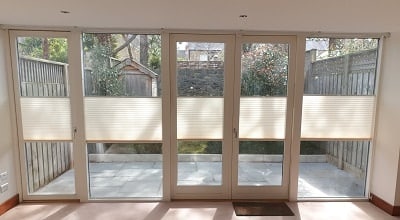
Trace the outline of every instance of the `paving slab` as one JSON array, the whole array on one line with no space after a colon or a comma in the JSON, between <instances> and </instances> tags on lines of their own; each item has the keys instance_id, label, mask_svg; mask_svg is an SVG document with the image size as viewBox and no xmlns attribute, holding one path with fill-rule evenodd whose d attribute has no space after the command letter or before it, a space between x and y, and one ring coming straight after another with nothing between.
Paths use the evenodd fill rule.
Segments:
<instances>
[{"instance_id":1,"label":"paving slab","mask_svg":"<svg viewBox=\"0 0 400 220\"><path fill-rule=\"evenodd\" d=\"M162 162L101 162L101 163L89 163L90 194L92 198L110 198L151 197L162 197ZM364 197L365 181L355 176L328 163L300 163L299 167L298 196L306 198L313 197ZM221 162L180 162L178 165L178 185L221 185L222 177L222 166ZM257 186L274 185L280 185L282 180L282 163L243 162L239 162L239 185ZM34 193L32 195L67 194L71 194L75 193L74 170L71 169Z\"/></svg>"}]
</instances>

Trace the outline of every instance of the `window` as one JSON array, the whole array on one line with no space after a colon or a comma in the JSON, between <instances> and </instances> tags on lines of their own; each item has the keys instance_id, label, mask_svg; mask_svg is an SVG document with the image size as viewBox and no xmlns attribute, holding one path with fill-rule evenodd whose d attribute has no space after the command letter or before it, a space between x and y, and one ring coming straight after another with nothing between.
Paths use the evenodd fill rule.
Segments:
<instances>
[{"instance_id":1,"label":"window","mask_svg":"<svg viewBox=\"0 0 400 220\"><path fill-rule=\"evenodd\" d=\"M112 34L96 33L83 33L83 67L85 124L89 166L89 193L91 198L123 198L162 197L162 128L161 77L160 73L161 67L161 36L129 33Z\"/></svg>"},{"instance_id":2,"label":"window","mask_svg":"<svg viewBox=\"0 0 400 220\"><path fill-rule=\"evenodd\" d=\"M305 81L303 104L301 135L302 140L301 145L299 185L298 197L365 197L365 185L370 144L372 137L373 116L375 109L375 90L378 49L378 39L349 39L327 38L308 38L306 46Z\"/></svg>"}]
</instances>

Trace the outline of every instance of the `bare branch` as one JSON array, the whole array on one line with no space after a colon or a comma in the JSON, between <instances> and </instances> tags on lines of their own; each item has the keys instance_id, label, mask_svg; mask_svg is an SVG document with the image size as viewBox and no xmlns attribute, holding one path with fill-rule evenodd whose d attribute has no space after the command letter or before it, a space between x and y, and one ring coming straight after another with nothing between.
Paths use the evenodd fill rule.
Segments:
<instances>
[{"instance_id":1,"label":"bare branch","mask_svg":"<svg viewBox=\"0 0 400 220\"><path fill-rule=\"evenodd\" d=\"M124 44L123 44L119 47L114 50L112 54L112 56L116 56L115 55L126 47L130 45L131 42L135 39L137 35L133 35L128 39L126 40Z\"/></svg>"}]
</instances>

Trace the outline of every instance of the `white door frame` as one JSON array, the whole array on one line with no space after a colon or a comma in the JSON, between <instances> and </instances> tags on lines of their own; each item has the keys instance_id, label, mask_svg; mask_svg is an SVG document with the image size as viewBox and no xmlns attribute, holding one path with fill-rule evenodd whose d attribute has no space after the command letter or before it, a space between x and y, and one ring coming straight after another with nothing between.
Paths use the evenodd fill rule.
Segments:
<instances>
[{"instance_id":1,"label":"white door frame","mask_svg":"<svg viewBox=\"0 0 400 220\"><path fill-rule=\"evenodd\" d=\"M212 35L172 34L170 38L170 47L171 108L171 182L172 198L177 199L289 199L290 170L292 135L292 124L294 109L294 99L296 67L296 36L268 36ZM225 52L224 95L224 115L223 162L223 175L222 186L177 186L177 142L177 131L176 100L177 96L176 85L176 43L181 41L198 42L226 42ZM283 177L281 186L238 186L238 163L239 141L235 134L239 126L239 110L241 70L241 45L245 42L276 43L287 43L289 46L289 63L287 101L286 126L284 144ZM235 49L230 47L235 41ZM234 64L231 62L234 57Z\"/></svg>"},{"instance_id":2,"label":"white door frame","mask_svg":"<svg viewBox=\"0 0 400 220\"><path fill-rule=\"evenodd\" d=\"M286 122L285 139L280 140L284 142L283 168L282 185L280 186L238 186L238 166L239 144L239 138L234 138L232 164L232 199L289 199L290 170L292 129L292 124L294 93L294 87L296 71L295 65L296 63L296 36L244 36L238 35L236 42L235 77L234 112L234 127L240 134L239 123L240 95L241 91L241 53L242 43L280 43L289 45L288 81L287 88L287 101Z\"/></svg>"},{"instance_id":3,"label":"white door frame","mask_svg":"<svg viewBox=\"0 0 400 220\"><path fill-rule=\"evenodd\" d=\"M231 124L232 126L232 100L234 65L233 66L234 55L234 35L212 35L190 34L171 34L170 39L170 62L171 108L171 188L172 198L177 199L230 199L231 191L230 179L231 167L229 158L231 157L232 135ZM177 183L177 137L177 99L176 60L176 42L200 42L221 43L225 43L224 64L224 118L223 120L224 124L222 144L222 185L218 186L178 186Z\"/></svg>"},{"instance_id":4,"label":"white door frame","mask_svg":"<svg viewBox=\"0 0 400 220\"><path fill-rule=\"evenodd\" d=\"M12 69L13 88L16 117L18 142L18 161L20 161L21 191L23 200L51 200L78 199L85 200L87 197L87 189L86 175L85 170L81 168L86 165L86 159L82 151L84 148L78 144L83 143L82 138L84 137L83 120L80 116L80 112L82 112L83 106L79 104L79 99L83 100L79 94L82 94L81 75L81 70L80 65L81 61L80 56L80 32L70 32L37 31L18 31L10 30L10 49ZM17 38L19 37L53 37L66 38L68 43L68 54L69 64L68 85L71 113L71 132L73 139L68 141L72 142L73 154L73 162L75 169L75 194L49 194L35 195L29 194L27 186L28 182L27 173L22 126L20 94L19 89L18 57Z\"/></svg>"}]
</instances>

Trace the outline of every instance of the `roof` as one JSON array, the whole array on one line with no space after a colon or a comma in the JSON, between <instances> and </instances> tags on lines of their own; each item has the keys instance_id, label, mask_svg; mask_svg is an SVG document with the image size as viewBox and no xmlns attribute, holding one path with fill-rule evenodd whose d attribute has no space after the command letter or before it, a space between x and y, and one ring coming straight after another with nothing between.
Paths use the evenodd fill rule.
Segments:
<instances>
[{"instance_id":1,"label":"roof","mask_svg":"<svg viewBox=\"0 0 400 220\"><path fill-rule=\"evenodd\" d=\"M114 65L117 66L121 71L121 69L137 71L141 72L153 78L157 78L158 76L159 75L145 66L134 60L129 58L127 58Z\"/></svg>"},{"instance_id":2,"label":"roof","mask_svg":"<svg viewBox=\"0 0 400 220\"><path fill-rule=\"evenodd\" d=\"M187 46L187 49L190 50L215 50L220 51L224 49L224 43L205 43L189 42Z\"/></svg>"}]
</instances>

